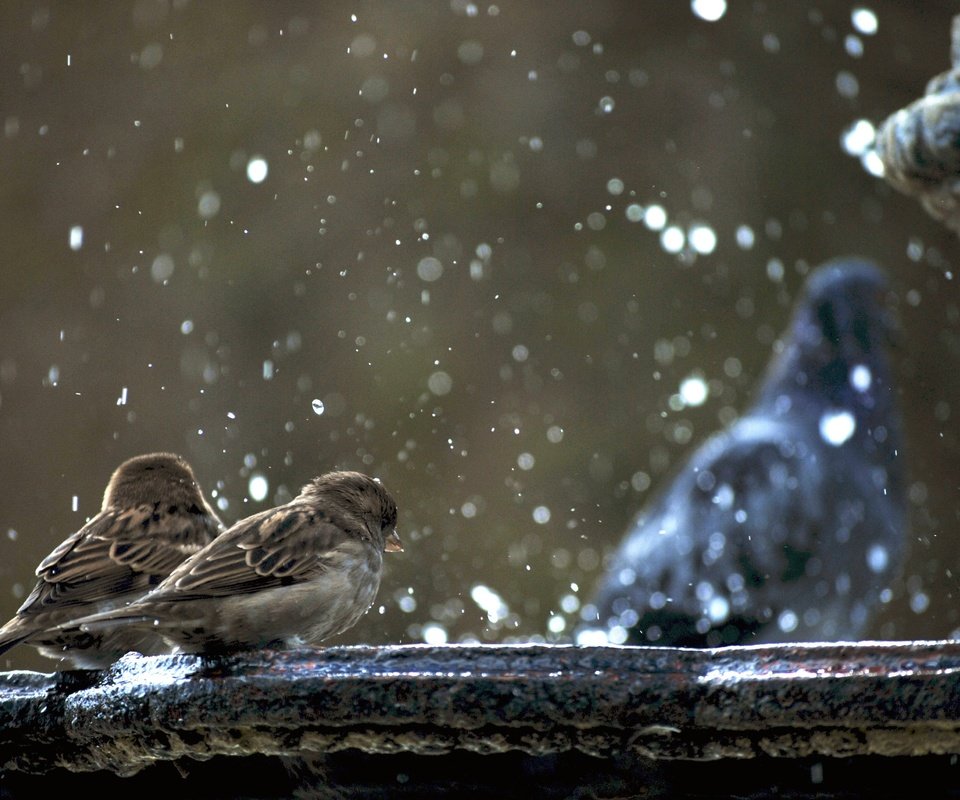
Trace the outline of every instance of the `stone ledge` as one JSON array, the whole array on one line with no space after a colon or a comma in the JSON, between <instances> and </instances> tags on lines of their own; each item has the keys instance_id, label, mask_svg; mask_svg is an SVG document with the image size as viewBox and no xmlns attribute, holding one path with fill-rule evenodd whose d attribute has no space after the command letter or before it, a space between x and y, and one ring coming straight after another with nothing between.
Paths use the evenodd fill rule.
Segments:
<instances>
[{"instance_id":1,"label":"stone ledge","mask_svg":"<svg viewBox=\"0 0 960 800\"><path fill-rule=\"evenodd\" d=\"M641 647L582 647L541 645L341 647L285 652L260 652L205 659L192 656L144 657L131 653L105 672L0 673L0 769L42 774L56 768L130 775L155 762L230 756L328 754L348 750L368 753L430 755L467 751L486 755L518 751L537 757L573 751L590 757L698 760L872 756L911 757L960 753L960 642L866 642L853 644L760 646L699 650Z\"/></svg>"}]
</instances>

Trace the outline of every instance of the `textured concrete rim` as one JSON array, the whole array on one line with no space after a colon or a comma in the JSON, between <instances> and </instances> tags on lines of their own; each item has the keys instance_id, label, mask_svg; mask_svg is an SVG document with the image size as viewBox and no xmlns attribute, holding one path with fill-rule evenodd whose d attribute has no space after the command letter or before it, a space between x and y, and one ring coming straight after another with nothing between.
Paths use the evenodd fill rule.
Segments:
<instances>
[{"instance_id":1,"label":"textured concrete rim","mask_svg":"<svg viewBox=\"0 0 960 800\"><path fill-rule=\"evenodd\" d=\"M190 757L321 754L353 749L369 753L441 754L461 750L492 754L518 750L537 756L576 750L592 756L706 760L763 757L917 756L960 752L960 641L740 646L711 650L641 647L587 647L539 645L341 647L283 652L260 652L206 659L193 656L144 657L130 653L106 672L0 673L0 762L4 769L43 773L57 767L131 774L152 763Z\"/></svg>"}]
</instances>

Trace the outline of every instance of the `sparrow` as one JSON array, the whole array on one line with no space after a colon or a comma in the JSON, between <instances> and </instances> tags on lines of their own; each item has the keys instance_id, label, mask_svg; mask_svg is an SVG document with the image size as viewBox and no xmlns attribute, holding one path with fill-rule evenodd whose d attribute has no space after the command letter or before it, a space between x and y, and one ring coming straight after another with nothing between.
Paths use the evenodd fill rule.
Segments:
<instances>
[{"instance_id":1,"label":"sparrow","mask_svg":"<svg viewBox=\"0 0 960 800\"><path fill-rule=\"evenodd\" d=\"M238 522L176 568L157 587L125 608L76 620L70 627L92 632L119 625L158 633L182 653L217 654L267 647L281 649L313 644L352 627L373 603L381 578L383 553L403 550L396 530L397 504L380 483L358 472L331 472L311 480L290 503L252 515Z\"/></svg>"},{"instance_id":2,"label":"sparrow","mask_svg":"<svg viewBox=\"0 0 960 800\"><path fill-rule=\"evenodd\" d=\"M860 639L906 556L906 503L900 420L887 350L895 326L885 304L887 282L877 265L854 257L830 261L810 274L782 342L784 347L769 367L752 407L729 428L706 441L680 470L674 479L635 519L601 579L592 604L598 614L576 634L579 643L611 642L703 647L736 644Z\"/></svg>"},{"instance_id":3,"label":"sparrow","mask_svg":"<svg viewBox=\"0 0 960 800\"><path fill-rule=\"evenodd\" d=\"M167 453L153 453L128 459L113 472L105 491L100 512L60 544L36 567L37 583L14 617L0 629L0 654L20 643L32 644L47 658L66 659L79 668L103 668L131 649L154 655L171 650L164 640L148 631L103 627L95 633L58 631L57 627L75 618L124 606L159 584L177 565L215 539L224 526L208 504L189 464L181 457Z\"/></svg>"}]
</instances>

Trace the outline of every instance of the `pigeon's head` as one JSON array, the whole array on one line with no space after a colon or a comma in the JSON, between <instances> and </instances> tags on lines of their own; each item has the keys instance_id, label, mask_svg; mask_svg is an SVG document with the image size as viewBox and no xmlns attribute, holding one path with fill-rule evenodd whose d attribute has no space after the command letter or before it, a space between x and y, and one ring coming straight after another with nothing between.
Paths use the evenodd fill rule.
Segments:
<instances>
[{"instance_id":1,"label":"pigeon's head","mask_svg":"<svg viewBox=\"0 0 960 800\"><path fill-rule=\"evenodd\" d=\"M886 352L895 328L893 315L887 304L888 284L884 274L874 263L858 258L843 258L830 261L813 271L808 278L784 341L786 350L772 367L762 393L763 399L775 403L777 408L797 408L796 402L784 404L783 397L791 398L814 410L825 407L846 409L862 418L866 415L881 417L892 404L891 376Z\"/></svg>"},{"instance_id":2,"label":"pigeon's head","mask_svg":"<svg viewBox=\"0 0 960 800\"><path fill-rule=\"evenodd\" d=\"M859 358L869 360L877 353L882 354L890 341L894 325L887 303L888 282L883 272L871 262L854 257L827 262L812 273L807 282L804 293L799 305L793 333L807 346L819 350L829 360L836 358L853 361Z\"/></svg>"}]
</instances>

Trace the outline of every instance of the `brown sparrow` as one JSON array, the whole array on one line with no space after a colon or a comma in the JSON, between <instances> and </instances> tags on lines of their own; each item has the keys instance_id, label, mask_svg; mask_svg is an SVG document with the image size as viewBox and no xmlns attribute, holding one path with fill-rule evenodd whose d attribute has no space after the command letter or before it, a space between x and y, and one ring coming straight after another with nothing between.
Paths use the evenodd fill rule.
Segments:
<instances>
[{"instance_id":1,"label":"brown sparrow","mask_svg":"<svg viewBox=\"0 0 960 800\"><path fill-rule=\"evenodd\" d=\"M187 461L168 452L137 456L121 464L114 472L105 491L101 511L59 545L36 567L37 583L14 617L0 629L0 654L21 642L32 644L46 657L67 659L82 668L102 668L130 649L150 654L169 652L171 648L157 634L123 627L103 627L94 632L64 631L56 627L79 617L123 607L158 584L182 561L214 540L223 525L206 500Z\"/></svg>"},{"instance_id":2,"label":"brown sparrow","mask_svg":"<svg viewBox=\"0 0 960 800\"><path fill-rule=\"evenodd\" d=\"M380 584L383 552L403 550L395 529L398 507L381 484L358 472L332 472L313 479L290 503L242 519L178 567L152 591L125 608L72 622L93 634L103 626L126 625L136 629L157 632L185 653L219 653L272 646L280 649L312 644L352 627L372 604Z\"/></svg>"}]
</instances>

